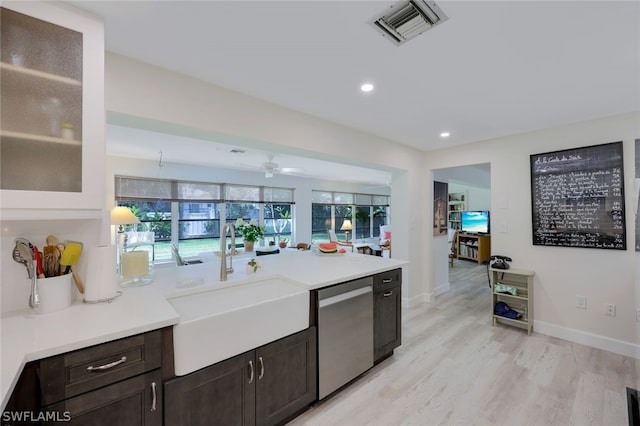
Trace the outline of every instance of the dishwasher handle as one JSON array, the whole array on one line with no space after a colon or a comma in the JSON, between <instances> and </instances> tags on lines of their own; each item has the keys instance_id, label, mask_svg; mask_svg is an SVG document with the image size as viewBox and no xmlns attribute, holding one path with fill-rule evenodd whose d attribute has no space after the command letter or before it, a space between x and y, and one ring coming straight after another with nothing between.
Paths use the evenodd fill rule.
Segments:
<instances>
[{"instance_id":1,"label":"dishwasher handle","mask_svg":"<svg viewBox=\"0 0 640 426\"><path fill-rule=\"evenodd\" d=\"M319 300L319 308L327 307L328 306L337 304L348 300L353 299L362 295L373 292L372 286L363 287L324 299Z\"/></svg>"}]
</instances>

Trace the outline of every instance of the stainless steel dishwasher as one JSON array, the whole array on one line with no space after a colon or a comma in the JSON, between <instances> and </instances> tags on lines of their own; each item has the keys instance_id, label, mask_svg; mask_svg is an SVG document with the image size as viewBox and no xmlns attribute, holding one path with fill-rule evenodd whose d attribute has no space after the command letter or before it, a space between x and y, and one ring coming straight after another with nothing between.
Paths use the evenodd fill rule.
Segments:
<instances>
[{"instance_id":1,"label":"stainless steel dishwasher","mask_svg":"<svg viewBox=\"0 0 640 426\"><path fill-rule=\"evenodd\" d=\"M367 277L324 289L318 290L318 367L319 399L322 399L361 374L373 366L373 277Z\"/></svg>"}]
</instances>

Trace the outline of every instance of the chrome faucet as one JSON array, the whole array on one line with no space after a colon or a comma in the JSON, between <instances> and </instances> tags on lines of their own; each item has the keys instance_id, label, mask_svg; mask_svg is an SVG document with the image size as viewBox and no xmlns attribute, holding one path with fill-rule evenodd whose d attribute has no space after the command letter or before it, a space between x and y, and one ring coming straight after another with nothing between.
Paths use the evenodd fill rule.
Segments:
<instances>
[{"instance_id":1,"label":"chrome faucet","mask_svg":"<svg viewBox=\"0 0 640 426\"><path fill-rule=\"evenodd\" d=\"M232 260L234 254L236 253L235 248L235 230L233 224L229 223L226 223L223 228L220 240L221 263L220 270L220 281L227 281L227 274L233 273ZM227 251L226 242L227 230L229 230L231 234L231 247L229 255L230 259L229 266L228 268L226 264Z\"/></svg>"}]
</instances>

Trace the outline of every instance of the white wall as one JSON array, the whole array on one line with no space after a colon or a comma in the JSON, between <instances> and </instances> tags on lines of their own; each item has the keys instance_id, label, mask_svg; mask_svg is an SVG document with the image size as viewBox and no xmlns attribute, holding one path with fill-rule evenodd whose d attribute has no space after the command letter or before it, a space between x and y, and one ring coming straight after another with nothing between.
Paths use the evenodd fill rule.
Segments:
<instances>
[{"instance_id":1,"label":"white wall","mask_svg":"<svg viewBox=\"0 0 640 426\"><path fill-rule=\"evenodd\" d=\"M425 173L421 159L423 154L419 151L396 143L250 97L114 54L106 55L106 106L110 123L250 147L268 148L273 147L274 151L298 154L313 153L317 158L388 170L392 173L391 191L393 239L393 257L410 261L409 267L403 268L403 281L406 286L404 295L408 300L419 301L428 300L428 281L424 278L428 267L424 265L425 253L424 237L427 227L424 212L431 208L425 197Z\"/></svg>"},{"instance_id":2,"label":"white wall","mask_svg":"<svg viewBox=\"0 0 640 426\"><path fill-rule=\"evenodd\" d=\"M491 191L490 187L486 188L482 188L463 184L455 183L449 183L449 193L462 192L466 192L468 196L467 201L466 210L491 210Z\"/></svg>"},{"instance_id":3,"label":"white wall","mask_svg":"<svg viewBox=\"0 0 640 426\"><path fill-rule=\"evenodd\" d=\"M486 162L491 162L492 222L492 252L509 254L513 259L512 267L534 270L536 274L534 284L534 327L536 331L586 343L618 352L635 355L635 313L634 298L635 290L634 214L633 209L627 204L626 216L628 247L627 251L532 246L529 156L538 153L617 141L624 141L625 197L629 200L633 200L634 138L638 136L640 115L636 113L594 120L567 126L496 139L430 153L426 156L427 168L434 169ZM607 302L617 305L617 316L613 318L604 316L604 306ZM587 296L587 310L575 308L577 294ZM506 225L507 233L498 232Z\"/></svg>"}]
</instances>

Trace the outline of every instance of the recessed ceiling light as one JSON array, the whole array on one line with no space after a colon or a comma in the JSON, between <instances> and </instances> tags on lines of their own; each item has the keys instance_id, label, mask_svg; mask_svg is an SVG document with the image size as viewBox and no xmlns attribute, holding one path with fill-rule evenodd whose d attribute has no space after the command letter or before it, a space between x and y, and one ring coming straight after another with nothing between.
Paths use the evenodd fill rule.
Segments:
<instances>
[{"instance_id":1,"label":"recessed ceiling light","mask_svg":"<svg viewBox=\"0 0 640 426\"><path fill-rule=\"evenodd\" d=\"M446 131L445 131L440 134L441 139L442 138L446 138L450 136L450 132Z\"/></svg>"},{"instance_id":2,"label":"recessed ceiling light","mask_svg":"<svg viewBox=\"0 0 640 426\"><path fill-rule=\"evenodd\" d=\"M366 84L362 84L360 88L362 92L370 92L374 89L374 85L370 83L364 83Z\"/></svg>"}]
</instances>

